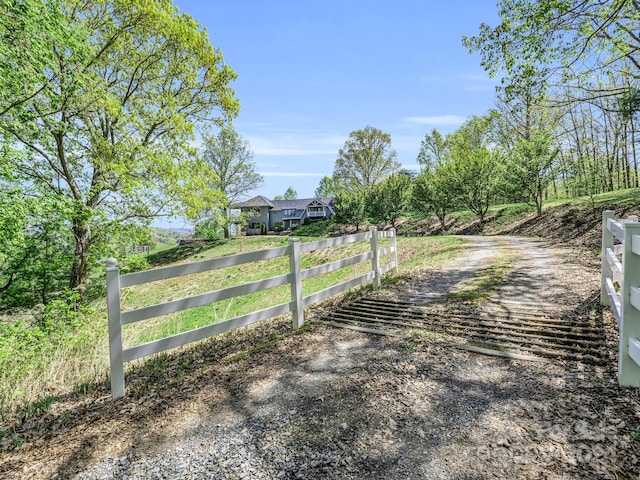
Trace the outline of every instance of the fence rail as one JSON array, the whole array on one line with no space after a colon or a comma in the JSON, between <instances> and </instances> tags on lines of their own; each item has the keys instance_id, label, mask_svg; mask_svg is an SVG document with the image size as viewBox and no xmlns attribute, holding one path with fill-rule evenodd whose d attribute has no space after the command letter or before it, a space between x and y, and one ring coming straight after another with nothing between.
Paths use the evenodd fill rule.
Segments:
<instances>
[{"instance_id":1,"label":"fence rail","mask_svg":"<svg viewBox=\"0 0 640 480\"><path fill-rule=\"evenodd\" d=\"M346 290L370 281L378 289L383 274L397 266L397 247L395 230L380 232L373 226L369 231L361 233L301 244L298 238L291 238L287 246L228 256L214 259L122 275L120 275L116 259L108 259L106 273L110 355L111 387L113 399L125 396L124 363L180 346L286 313L292 313L292 328L300 328L304 323L304 308ZM289 256L289 273L166 302L125 311L121 311L121 288L234 266L276 258ZM160 316L210 304L222 300L257 292L290 283L291 301L139 345L123 348L122 335L122 326ZM300 254L366 240L370 241L370 251L302 270ZM306 296L302 296L302 281L367 261L371 261L371 271ZM381 249L378 244L378 238L391 238L391 245ZM390 263L380 266L380 256L393 255Z\"/></svg>"},{"instance_id":2,"label":"fence rail","mask_svg":"<svg viewBox=\"0 0 640 480\"><path fill-rule=\"evenodd\" d=\"M632 216L627 219L615 220L613 211L604 211L602 225L601 304L610 306L618 325L619 333L618 377L619 385L640 387L640 224L637 216Z\"/></svg>"}]
</instances>

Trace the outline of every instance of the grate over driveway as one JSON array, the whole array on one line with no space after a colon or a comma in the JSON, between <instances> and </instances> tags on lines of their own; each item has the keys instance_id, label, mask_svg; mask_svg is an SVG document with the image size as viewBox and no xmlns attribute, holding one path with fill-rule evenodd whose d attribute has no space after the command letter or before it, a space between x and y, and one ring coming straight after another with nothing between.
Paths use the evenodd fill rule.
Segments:
<instances>
[{"instance_id":1,"label":"grate over driveway","mask_svg":"<svg viewBox=\"0 0 640 480\"><path fill-rule=\"evenodd\" d=\"M436 302L425 304L417 304L407 301L371 297L360 299L338 309L323 319L322 323L335 327L352 329L373 334L406 337L413 331L425 330L443 333L464 341L462 347L482 353L519 358L568 360L596 364L603 364L609 361L603 328L587 313L576 313L565 306L534 302L521 302L510 300L492 300L481 305L447 302Z\"/></svg>"}]
</instances>

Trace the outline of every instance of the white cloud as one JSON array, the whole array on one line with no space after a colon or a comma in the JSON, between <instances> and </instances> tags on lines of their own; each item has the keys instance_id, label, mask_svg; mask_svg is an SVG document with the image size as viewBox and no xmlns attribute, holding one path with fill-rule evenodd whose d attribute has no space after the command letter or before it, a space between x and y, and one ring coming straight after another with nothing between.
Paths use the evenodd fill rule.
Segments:
<instances>
[{"instance_id":1,"label":"white cloud","mask_svg":"<svg viewBox=\"0 0 640 480\"><path fill-rule=\"evenodd\" d=\"M425 125L459 125L463 124L466 120L466 118L458 115L449 114L447 115L425 116L416 116L406 117L405 121L418 124Z\"/></svg>"},{"instance_id":2,"label":"white cloud","mask_svg":"<svg viewBox=\"0 0 640 480\"><path fill-rule=\"evenodd\" d=\"M267 135L248 135L248 137L252 150L256 155L269 156L335 156L346 140L346 136L331 134L325 134L303 130L298 131L280 132L274 132Z\"/></svg>"}]
</instances>

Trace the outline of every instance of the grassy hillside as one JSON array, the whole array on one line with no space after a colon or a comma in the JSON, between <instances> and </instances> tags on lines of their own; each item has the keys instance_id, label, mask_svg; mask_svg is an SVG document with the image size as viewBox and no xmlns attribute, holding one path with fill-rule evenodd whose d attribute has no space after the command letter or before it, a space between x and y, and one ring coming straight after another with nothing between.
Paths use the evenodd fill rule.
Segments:
<instances>
[{"instance_id":1,"label":"grassy hillside","mask_svg":"<svg viewBox=\"0 0 640 480\"><path fill-rule=\"evenodd\" d=\"M471 234L490 235L521 235L573 243L577 245L594 251L599 249L602 212L606 210L614 210L617 217L625 217L629 215L640 215L640 189L635 188L568 200L557 200L545 203L542 215L538 218L534 206L525 203L517 204L497 205L490 207L485 221L482 225L471 211L465 210L455 212L447 217L447 232L442 231L438 220L434 217L421 220L406 220L399 230L400 234L412 236L449 234L447 235L467 235Z\"/></svg>"},{"instance_id":2,"label":"grassy hillside","mask_svg":"<svg viewBox=\"0 0 640 480\"><path fill-rule=\"evenodd\" d=\"M0 318L5 327L0 332L0 420L19 412L23 420L42 414L59 396L84 393L106 379L108 371L108 338L105 299L100 299L80 312L69 312L64 302L54 303L44 312L26 312L18 319L8 316ZM281 258L250 264L123 289L122 307L127 309L183 297L288 272L288 259ZM125 345L132 345L193 328L280 303L289 298L289 286L285 286L127 326L123 329ZM172 248L149 258L158 266L206 259L286 245L286 237L250 237L214 244ZM464 249L465 240L449 237L432 238L398 238L400 274L407 274L417 268L428 268L452 258ZM367 249L368 241L304 254L302 261L305 268L359 253ZM304 295L311 293L366 271L367 265L361 264L311 279L303 283Z\"/></svg>"}]
</instances>

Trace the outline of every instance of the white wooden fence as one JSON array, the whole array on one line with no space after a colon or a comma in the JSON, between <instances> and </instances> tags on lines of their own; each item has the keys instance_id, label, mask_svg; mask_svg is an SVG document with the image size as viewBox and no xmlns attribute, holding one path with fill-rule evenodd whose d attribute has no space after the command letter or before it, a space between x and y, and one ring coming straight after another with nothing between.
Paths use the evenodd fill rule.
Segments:
<instances>
[{"instance_id":1,"label":"white wooden fence","mask_svg":"<svg viewBox=\"0 0 640 480\"><path fill-rule=\"evenodd\" d=\"M602 263L601 286L601 304L611 306L619 328L619 346L618 379L620 385L627 386L640 387L640 224L637 217L633 216L625 220L614 220L614 211L605 211L603 215L602 228Z\"/></svg>"},{"instance_id":2,"label":"white wooden fence","mask_svg":"<svg viewBox=\"0 0 640 480\"><path fill-rule=\"evenodd\" d=\"M228 256L203 261L120 275L116 259L108 259L106 272L110 355L111 387L113 399L123 397L125 393L124 363L219 334L269 318L291 312L293 329L301 328L304 323L304 308L353 287L372 280L374 287L379 288L382 275L394 267L397 271L397 251L395 230L380 233L374 226L367 232L301 244L298 238L290 238L287 246ZM218 301L264 290L290 283L291 301L281 304L132 347L123 348L121 326L155 317L209 304ZM167 302L126 311L121 311L121 288L248 263L283 257L289 256L289 273ZM367 240L370 242L370 251L304 270L301 269L301 253ZM370 260L371 271L307 296L302 296L302 281L320 275ZM379 237L391 237L391 245L385 248L378 248ZM392 261L384 265L380 265L380 257L392 254Z\"/></svg>"}]
</instances>

